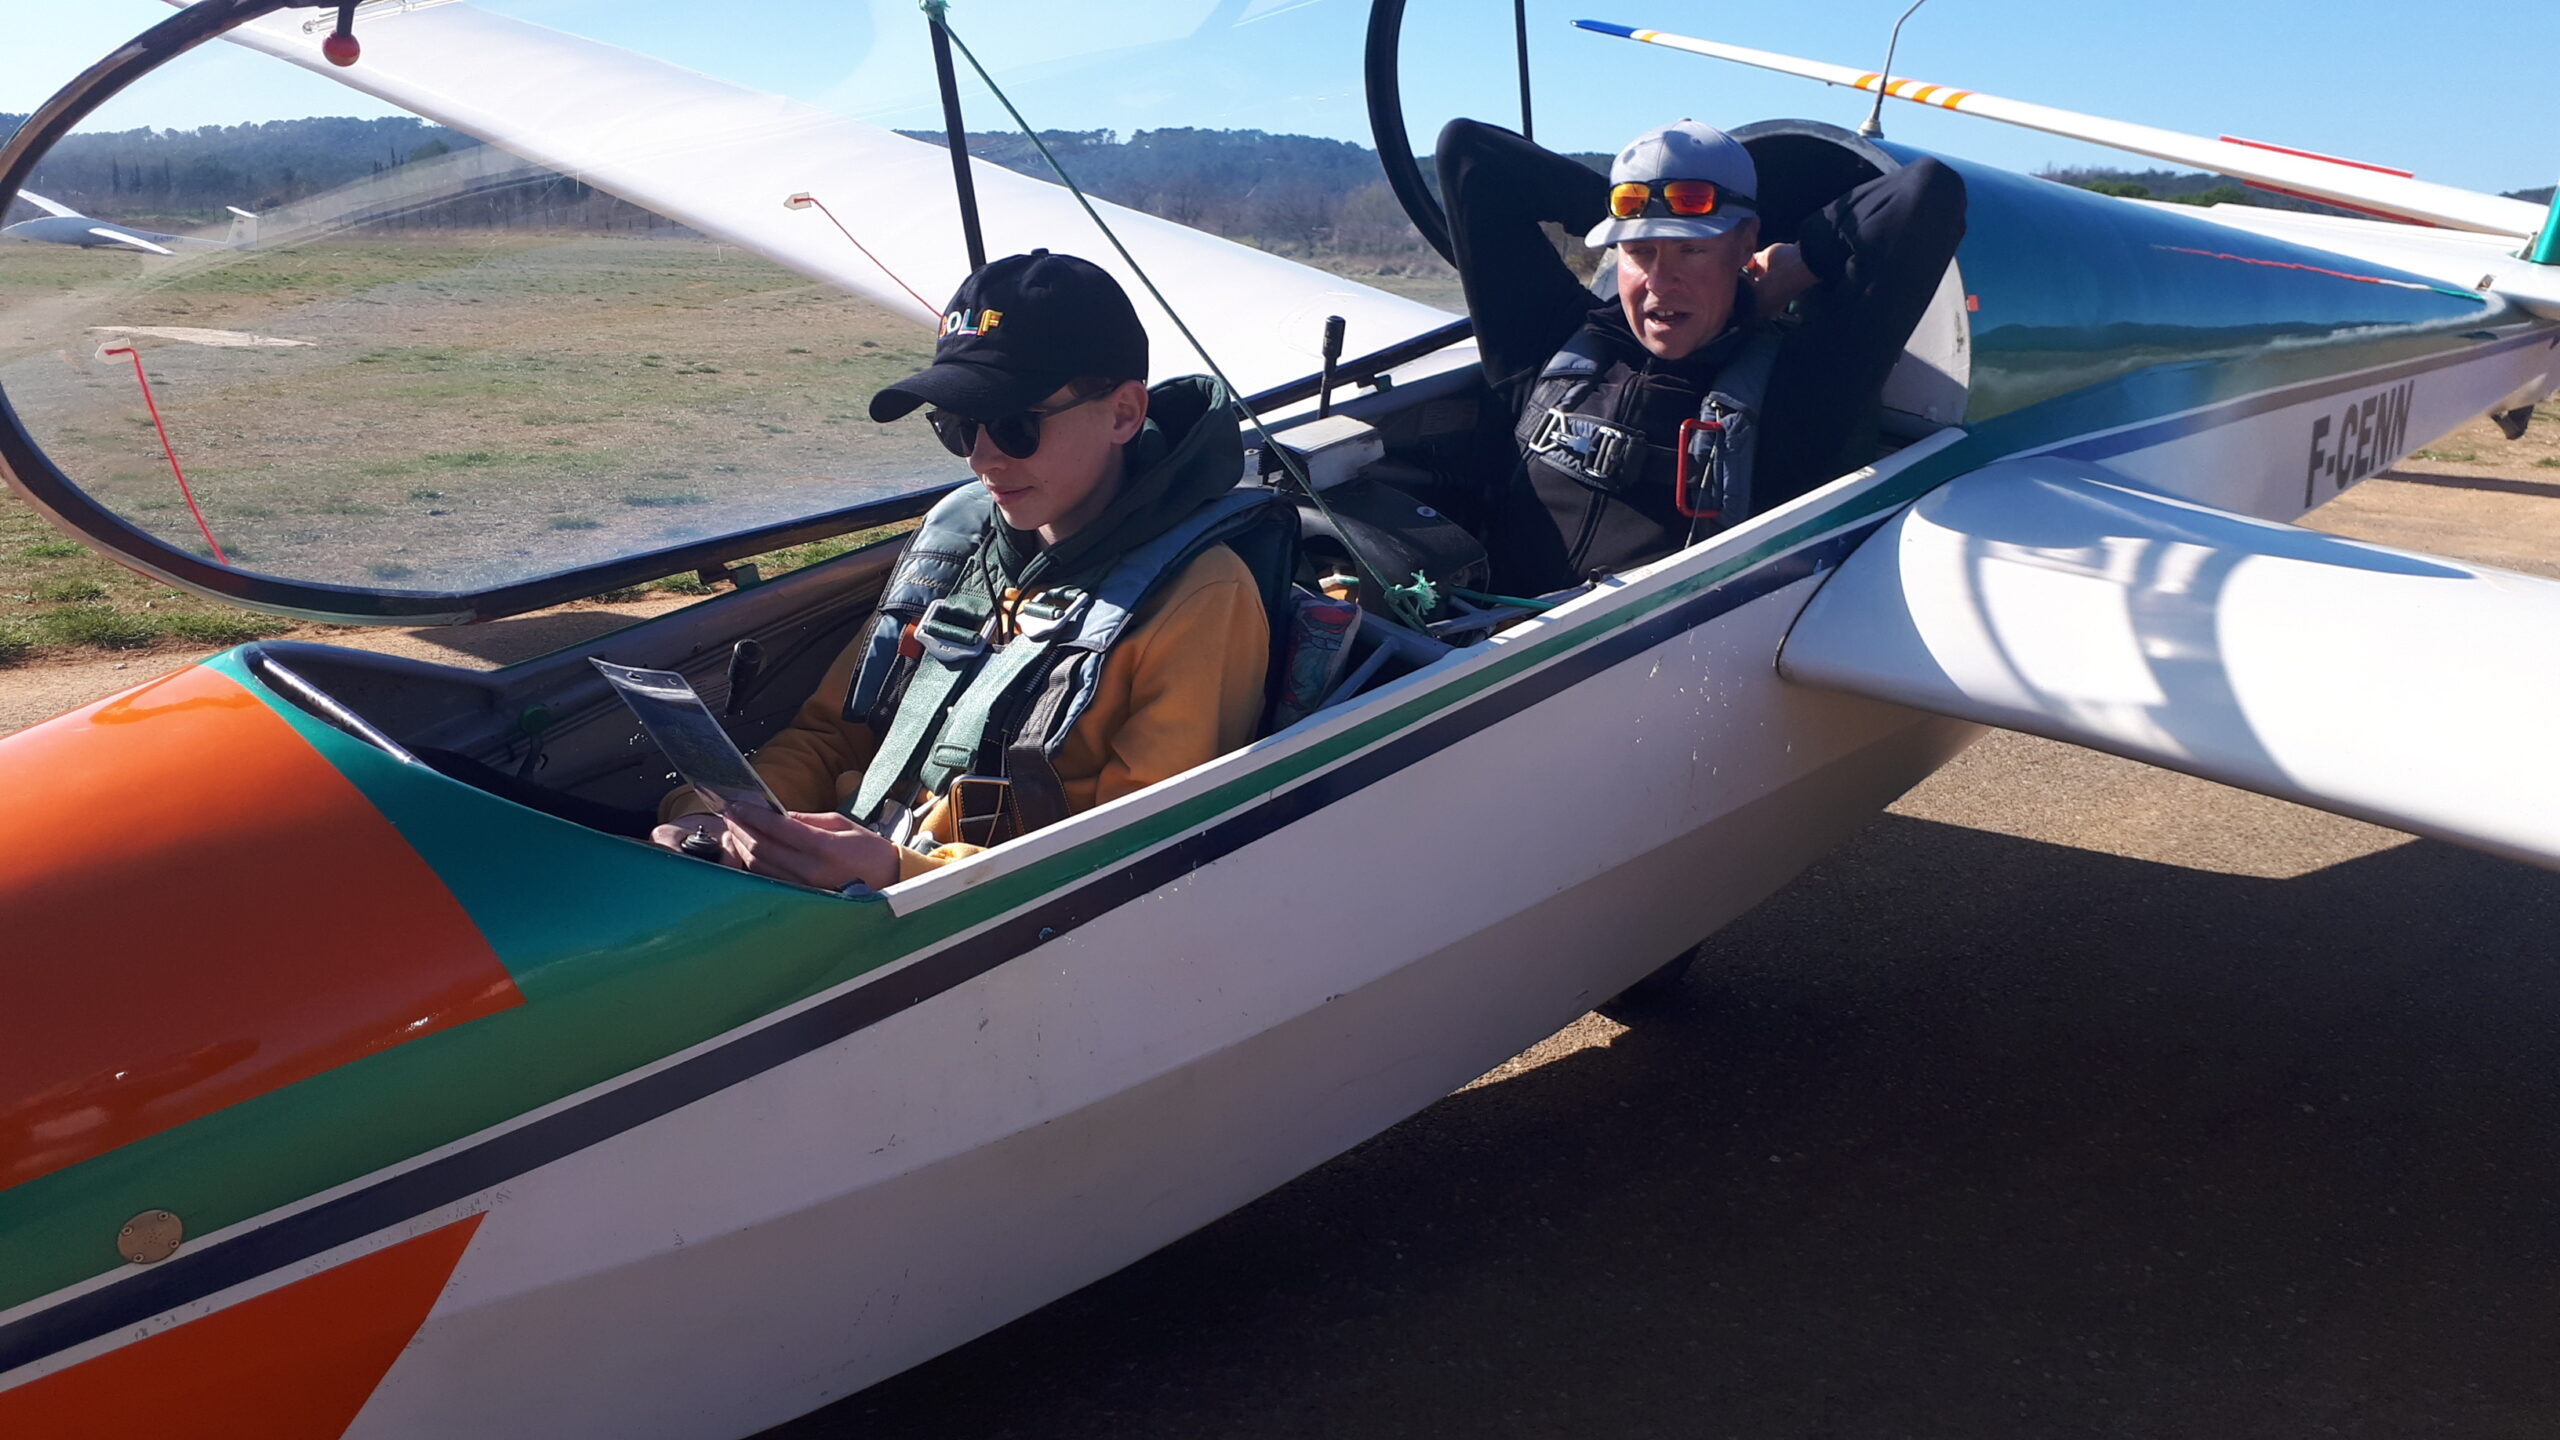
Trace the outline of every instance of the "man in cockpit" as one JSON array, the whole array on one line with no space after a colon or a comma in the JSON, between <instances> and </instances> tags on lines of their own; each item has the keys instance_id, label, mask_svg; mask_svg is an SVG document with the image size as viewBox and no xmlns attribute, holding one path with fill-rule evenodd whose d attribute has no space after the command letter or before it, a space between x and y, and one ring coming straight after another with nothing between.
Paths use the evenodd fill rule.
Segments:
<instances>
[{"instance_id":1,"label":"man in cockpit","mask_svg":"<svg viewBox=\"0 0 2560 1440\"><path fill-rule=\"evenodd\" d=\"M1795 241L1761 247L1759 180L1751 153L1725 133L1688 119L1641 135L1617 155L1608 178L1509 131L1461 119L1444 128L1435 153L1454 249L1486 376L1512 412L1520 464L1492 498L1485 536L1500 589L1537 594L1655 558L1807 491L1866 460L1880 387L1938 286L1963 232L1963 183L1953 170L1924 157L1856 187L1801 222ZM1616 298L1597 304L1540 226L1553 221L1616 253Z\"/></svg>"},{"instance_id":2,"label":"man in cockpit","mask_svg":"<svg viewBox=\"0 0 2560 1440\"><path fill-rule=\"evenodd\" d=\"M826 889L880 888L923 873L1041 823L1127 794L1249 742L1263 710L1271 633L1254 575L1203 519L1236 487L1244 462L1237 417L1221 386L1201 375L1147 387L1148 338L1121 286L1089 261L1038 251L993 262L964 282L946 310L933 365L874 396L871 418L890 422L922 407L942 444L967 460L985 490L957 492L938 507L891 582L937 584L942 593L914 624L876 628L839 658L790 726L753 759L787 816L731 811L726 822L689 788L663 801L654 842L779 878ZM1129 623L1084 649L1043 666L1042 651L1096 612L1096 593L1140 595ZM1044 716L1072 721L1048 751L1015 743ZM991 669L1006 678L973 690Z\"/></svg>"}]
</instances>

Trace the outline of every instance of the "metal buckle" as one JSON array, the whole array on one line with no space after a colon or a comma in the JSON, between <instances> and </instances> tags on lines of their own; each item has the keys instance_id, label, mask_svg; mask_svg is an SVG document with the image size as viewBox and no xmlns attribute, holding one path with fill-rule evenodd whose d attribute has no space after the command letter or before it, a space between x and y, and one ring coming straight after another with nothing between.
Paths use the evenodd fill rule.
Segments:
<instances>
[{"instance_id":1,"label":"metal buckle","mask_svg":"<svg viewBox=\"0 0 2560 1440\"><path fill-rule=\"evenodd\" d=\"M1589 479L1605 482L1614 480L1629 454L1633 453L1638 439L1630 429L1609 422L1552 408L1541 419L1528 445L1531 452Z\"/></svg>"},{"instance_id":2,"label":"metal buckle","mask_svg":"<svg viewBox=\"0 0 2560 1440\"><path fill-rule=\"evenodd\" d=\"M950 597L943 597L930 603L916 623L914 635L927 656L946 666L981 654L987 649L987 620L981 619L975 629L944 620L940 614L950 603ZM950 638L955 635L967 636L965 640Z\"/></svg>"},{"instance_id":3,"label":"metal buckle","mask_svg":"<svg viewBox=\"0 0 2560 1440\"><path fill-rule=\"evenodd\" d=\"M1044 591L1017 606L1013 615L1015 633L1026 640L1043 641L1060 627L1078 618L1089 604L1089 596L1070 591L1068 600L1062 604L1055 598L1057 591Z\"/></svg>"}]
</instances>

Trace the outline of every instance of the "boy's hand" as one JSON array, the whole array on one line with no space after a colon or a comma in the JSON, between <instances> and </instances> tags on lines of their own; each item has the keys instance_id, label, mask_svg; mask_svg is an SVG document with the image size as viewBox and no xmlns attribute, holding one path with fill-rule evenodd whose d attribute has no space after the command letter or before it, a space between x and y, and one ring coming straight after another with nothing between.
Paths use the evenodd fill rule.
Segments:
<instances>
[{"instance_id":1,"label":"boy's hand","mask_svg":"<svg viewBox=\"0 0 2560 1440\"><path fill-rule=\"evenodd\" d=\"M728 849L751 872L815 888L837 891L857 880L877 890L895 883L900 872L896 845L837 813L791 813L780 817L742 808L729 814Z\"/></svg>"}]
</instances>

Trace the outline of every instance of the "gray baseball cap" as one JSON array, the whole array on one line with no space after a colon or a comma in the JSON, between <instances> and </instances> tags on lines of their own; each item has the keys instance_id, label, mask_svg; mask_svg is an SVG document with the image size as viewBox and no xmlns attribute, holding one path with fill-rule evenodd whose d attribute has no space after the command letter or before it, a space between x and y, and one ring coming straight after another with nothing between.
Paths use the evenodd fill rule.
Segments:
<instances>
[{"instance_id":1,"label":"gray baseball cap","mask_svg":"<svg viewBox=\"0 0 2560 1440\"><path fill-rule=\"evenodd\" d=\"M1610 218L1596 226L1585 236L1585 244L1599 249L1632 239L1709 238L1731 232L1743 219L1757 216L1756 167L1746 147L1722 131L1693 120L1685 119L1638 136L1617 154L1610 173L1611 187L1635 181L1657 185L1672 180L1712 180L1721 191L1716 212L1705 216L1672 216L1658 197L1647 205L1647 213L1625 220Z\"/></svg>"}]
</instances>

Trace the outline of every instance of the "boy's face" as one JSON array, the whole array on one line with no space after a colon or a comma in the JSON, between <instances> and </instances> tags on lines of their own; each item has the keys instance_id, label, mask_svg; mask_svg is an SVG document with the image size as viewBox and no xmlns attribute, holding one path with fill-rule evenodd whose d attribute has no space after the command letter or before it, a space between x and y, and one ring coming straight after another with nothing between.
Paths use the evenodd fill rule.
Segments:
<instances>
[{"instance_id":1,"label":"boy's face","mask_svg":"<svg viewBox=\"0 0 2560 1440\"><path fill-rule=\"evenodd\" d=\"M1148 397L1144 383L1131 381L1088 403L1078 404L1073 387L1061 388L1033 408L1047 413L1040 422L1039 445L1027 459L1008 455L982 428L970 458L971 469L990 491L1006 523L1016 529L1039 531L1052 544L1086 525L1106 508L1117 486L1120 448L1136 437L1146 418Z\"/></svg>"},{"instance_id":2,"label":"boy's face","mask_svg":"<svg viewBox=\"0 0 2560 1440\"><path fill-rule=\"evenodd\" d=\"M1652 353L1666 359L1684 358L1723 332L1730 320L1738 279L1754 251L1758 229L1756 218L1713 238L1635 239L1618 244L1617 285L1628 323L1641 344Z\"/></svg>"}]
</instances>

